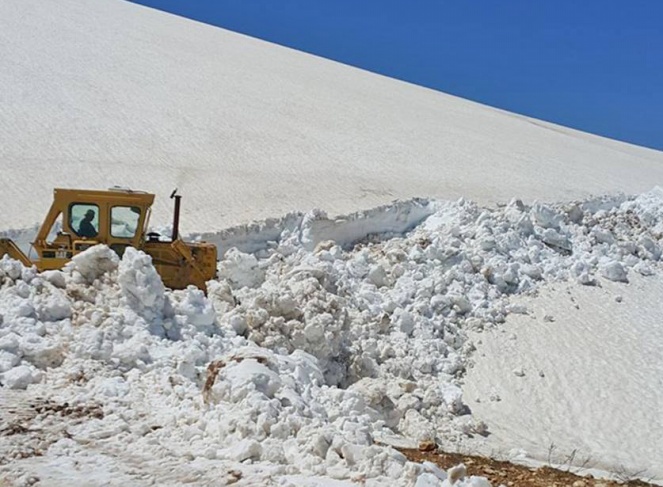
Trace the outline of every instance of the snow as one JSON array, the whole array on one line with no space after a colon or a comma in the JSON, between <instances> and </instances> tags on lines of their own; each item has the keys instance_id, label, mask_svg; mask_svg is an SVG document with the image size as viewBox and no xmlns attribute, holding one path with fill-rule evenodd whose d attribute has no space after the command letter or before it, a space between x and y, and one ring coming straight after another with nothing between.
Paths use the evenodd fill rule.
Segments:
<instances>
[{"instance_id":1,"label":"snow","mask_svg":"<svg viewBox=\"0 0 663 487\"><path fill-rule=\"evenodd\" d=\"M158 194L153 221L155 227L170 224L172 208L167 196L177 186L183 196L182 232L212 232L297 211L321 208L331 215L346 214L416 197L447 199L465 197L482 204L502 203L515 194L525 201L559 201L618 191L637 194L663 182L662 153L606 139L485 106L119 0L4 0L0 5L0 55L4 68L0 74L0 171L8 184L0 194L0 231L23 230L41 222L51 202L53 187L106 188L117 184Z\"/></svg>"},{"instance_id":2,"label":"snow","mask_svg":"<svg viewBox=\"0 0 663 487\"><path fill-rule=\"evenodd\" d=\"M663 279L661 274L646 278L630 272L628 285L600 280L600 286L585 286L569 283L544 289L538 297L527 297L522 300L530 311L528 315L510 315L500 329L483 332L475 341L477 348L464 388L464 398L475 416L486 423L491 433L484 448L508 456L513 451L518 457L564 465L574 456L574 463L579 466L589 459L588 466L633 476L663 480L660 453L663 449L663 423L661 419L663 364L663 329L661 325ZM554 315L554 321L549 323L541 318L547 313ZM509 373L514 367L523 372L519 376ZM500 397L499 403L490 399L491 393Z\"/></svg>"},{"instance_id":3,"label":"snow","mask_svg":"<svg viewBox=\"0 0 663 487\"><path fill-rule=\"evenodd\" d=\"M25 248L50 204L52 187L103 188L118 184L157 193L153 226L167 227L171 210L166 196L176 185L184 196L182 233L217 244L222 259L206 293L194 288L173 292L164 287L148 255L128 248L121 259L103 245L86 250L60 271L37 272L3 256L0 263L0 477L18 485L47 484L167 485L200 484L330 486L353 485L486 486L486 480L469 476L462 465L443 472L433 465L412 463L393 447L432 441L448 449L505 453L519 460L565 462L606 471L643 471L660 481L662 344L659 318L662 286L663 189L663 154L504 112L118 0L7 0L0 3L0 56L6 69L0 70L0 170L8 184L0 194L0 236L10 236Z\"/></svg>"},{"instance_id":4,"label":"snow","mask_svg":"<svg viewBox=\"0 0 663 487\"><path fill-rule=\"evenodd\" d=\"M250 255L232 248L220 262L218 279L208 282L208 297L195 288L167 291L146 254L129 248L120 261L108 247L98 246L85 251L61 272L38 274L5 257L0 260L0 361L3 390L23 390L23 402L48 401L55 412L29 416L29 430L21 435L0 436L0 451L11 460L0 472L20 482L35 474L56 484L67 468L51 471L48 465L61 459L102 466L116 483L183 482L187 467L198 483L206 483L205 469L224 469L240 483L362 481L369 485L487 485L458 468L443 478L432 467L411 462L387 444L433 441L447 448L518 450L519 456L540 460L550 442L562 450L579 443L593 459L585 466L606 470L649 468L648 473L660 477L656 461L660 436L658 377L661 337L657 337L658 295L662 281L660 258L663 194L658 188L636 197L602 198L550 205L514 201L497 208L485 208L466 200L413 202L422 211L418 225L401 218L402 203L343 217L339 225L311 225L325 217L320 212L281 219L281 233L266 241ZM552 292L563 285L585 300L569 294L584 315ZM350 222L364 221L368 234L360 235ZM538 394L535 401L524 402L521 393ZM80 408L54 422L66 407ZM396 223L405 221L406 233L395 233ZM524 403L531 409L523 420Z\"/></svg>"}]
</instances>

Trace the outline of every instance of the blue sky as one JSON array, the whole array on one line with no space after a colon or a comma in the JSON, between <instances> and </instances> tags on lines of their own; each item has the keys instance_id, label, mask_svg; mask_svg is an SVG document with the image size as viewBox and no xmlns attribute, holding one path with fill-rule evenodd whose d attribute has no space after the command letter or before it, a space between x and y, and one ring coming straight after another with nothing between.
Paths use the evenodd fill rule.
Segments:
<instances>
[{"instance_id":1,"label":"blue sky","mask_svg":"<svg viewBox=\"0 0 663 487\"><path fill-rule=\"evenodd\" d=\"M533 0L488 0L484 1L436 0L137 0L135 2L249 35L497 107L629 142L663 150L663 0L558 0L545 2Z\"/></svg>"}]
</instances>

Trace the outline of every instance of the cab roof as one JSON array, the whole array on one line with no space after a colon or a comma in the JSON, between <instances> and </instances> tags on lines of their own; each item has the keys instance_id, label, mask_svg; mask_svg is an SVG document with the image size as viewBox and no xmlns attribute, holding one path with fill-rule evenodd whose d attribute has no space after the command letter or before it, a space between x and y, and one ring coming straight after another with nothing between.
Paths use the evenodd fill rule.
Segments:
<instances>
[{"instance_id":1,"label":"cab roof","mask_svg":"<svg viewBox=\"0 0 663 487\"><path fill-rule=\"evenodd\" d=\"M114 187L107 190L96 190L80 189L54 188L54 200L62 202L102 202L125 203L137 204L149 206L152 205L155 195L146 192L134 190L127 188Z\"/></svg>"}]
</instances>

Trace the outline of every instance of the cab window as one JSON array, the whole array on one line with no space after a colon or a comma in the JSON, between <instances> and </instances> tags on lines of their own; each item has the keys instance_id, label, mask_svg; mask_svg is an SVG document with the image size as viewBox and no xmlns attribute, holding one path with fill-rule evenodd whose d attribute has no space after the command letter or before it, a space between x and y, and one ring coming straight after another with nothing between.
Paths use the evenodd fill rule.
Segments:
<instances>
[{"instance_id":1,"label":"cab window","mask_svg":"<svg viewBox=\"0 0 663 487\"><path fill-rule=\"evenodd\" d=\"M70 206L69 217L69 223L71 228L78 236L88 238L95 238L98 236L99 226L99 209L97 205L91 204L75 203Z\"/></svg>"},{"instance_id":2,"label":"cab window","mask_svg":"<svg viewBox=\"0 0 663 487\"><path fill-rule=\"evenodd\" d=\"M141 214L140 208L131 206L116 206L111 208L111 236L117 238L133 238L136 234Z\"/></svg>"},{"instance_id":3,"label":"cab window","mask_svg":"<svg viewBox=\"0 0 663 487\"><path fill-rule=\"evenodd\" d=\"M46 239L47 243L51 244L57 238L59 233L63 231L63 215L64 214L60 213L55 220L53 224L50 229Z\"/></svg>"}]
</instances>

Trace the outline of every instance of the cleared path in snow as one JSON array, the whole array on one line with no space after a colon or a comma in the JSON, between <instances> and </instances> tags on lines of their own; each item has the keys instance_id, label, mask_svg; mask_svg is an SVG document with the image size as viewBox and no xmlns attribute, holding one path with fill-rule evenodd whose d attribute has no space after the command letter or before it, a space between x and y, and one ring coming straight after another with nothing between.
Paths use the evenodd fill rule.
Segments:
<instances>
[{"instance_id":1,"label":"cleared path in snow","mask_svg":"<svg viewBox=\"0 0 663 487\"><path fill-rule=\"evenodd\" d=\"M120 0L5 0L0 5L0 173L2 177L0 231L40 223L51 200L53 186L105 188L117 184L158 193L155 223L169 223L171 206L166 197L176 185L184 195L183 232L214 231L240 223L318 207L337 215L374 207L398 198L425 197L452 199L462 196L483 203L506 201L515 195L524 199L562 200L620 190L636 194L663 182L663 154L505 112Z\"/></svg>"},{"instance_id":2,"label":"cleared path in snow","mask_svg":"<svg viewBox=\"0 0 663 487\"><path fill-rule=\"evenodd\" d=\"M663 278L659 275L643 278L632 274L629 285L601 280L601 288L559 283L543 290L538 297L519 300L531 310L529 315L510 315L504 325L476 336L478 351L474 354L475 366L469 370L464 389L466 402L476 417L486 422L491 433L487 440L488 451L525 450L530 457L546 462L549 458L562 464L576 451L574 462L607 470L663 480L663 353L663 300ZM555 321L544 320L545 315L551 316Z\"/></svg>"}]
</instances>

